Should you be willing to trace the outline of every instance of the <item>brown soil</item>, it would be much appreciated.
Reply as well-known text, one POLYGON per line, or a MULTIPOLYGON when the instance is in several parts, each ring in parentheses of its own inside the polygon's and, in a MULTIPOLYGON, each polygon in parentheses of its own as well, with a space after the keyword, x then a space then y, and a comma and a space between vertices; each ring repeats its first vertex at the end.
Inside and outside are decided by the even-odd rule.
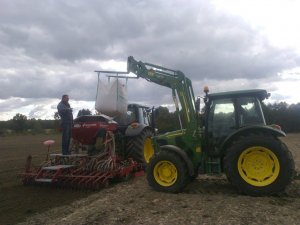
MULTIPOLYGON (((24 187, 16 185, 12 187, 5 187, 10 191, 6 198, 0 196, 0 224, 12 224, 22 219, 14 220, 15 210, 21 207, 23 211, 28 213, 26 221, 20 224, 299 224, 300 206, 300 180, 294 180, 285 193, 279 196, 263 197, 251 197, 238 194, 236 189, 228 183, 224 176, 217 177, 199 176, 194 182, 190 183, 183 193, 175 194, 168 194, 153 191, 148 185, 145 177, 138 177, 127 182, 119 183, 93 193, 82 193, 77 191, 54 189, 43 187, 24 187), (41 207, 54 199, 52 205, 48 205, 49 210, 41 209, 32 210, 29 204, 24 204, 26 198, 20 193, 26 193, 27 199, 31 199, 32 204, 41 207), (9 195, 15 192, 22 192, 17 194, 9 195), (30 215, 36 212, 43 212, 38 214, 30 215), (37 201, 40 197, 44 200, 37 201), (6 204, 1 203, 6 199, 6 204), (8 203, 8 209, 4 208, 8 203)), ((300 134, 290 134, 284 140, 293 154, 296 164, 296 170, 300 170, 300 163, 299 142, 300 134)), ((4 188, 0 186, 2 195, 4 188)))

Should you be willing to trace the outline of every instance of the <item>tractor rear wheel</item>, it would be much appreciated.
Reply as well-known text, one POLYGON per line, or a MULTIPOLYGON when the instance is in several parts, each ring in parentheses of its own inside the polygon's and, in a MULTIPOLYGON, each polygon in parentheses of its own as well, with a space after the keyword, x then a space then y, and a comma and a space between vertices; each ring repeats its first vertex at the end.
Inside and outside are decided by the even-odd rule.
POLYGON ((152 133, 150 129, 144 129, 139 135, 132 137, 130 137, 128 141, 126 146, 127 152, 127 156, 128 158, 132 158, 138 162, 143 163, 144 167, 148 165, 151 158, 154 154, 154 149, 152 145, 151 136, 152 138, 152 133))
POLYGON ((150 186, 156 190, 159 191, 175 193, 180 192, 187 185, 189 181, 189 177, 187 168, 186 164, 180 156, 173 152, 165 151, 161 151, 153 156, 147 168, 147 179, 150 186))
POLYGON ((283 143, 278 139, 272 136, 268 136, 255 134, 246 137, 242 137, 229 148, 224 159, 224 167, 227 178, 234 185, 242 192, 248 195, 257 196, 275 194, 283 191, 293 178, 295 165, 291 154, 284 143, 283 143))

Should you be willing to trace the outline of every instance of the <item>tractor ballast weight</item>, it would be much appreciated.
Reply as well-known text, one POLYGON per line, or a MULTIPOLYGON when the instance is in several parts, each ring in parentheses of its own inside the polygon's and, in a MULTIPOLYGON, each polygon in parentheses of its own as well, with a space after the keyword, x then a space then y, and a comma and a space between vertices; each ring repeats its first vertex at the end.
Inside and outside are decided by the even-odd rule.
POLYGON ((179 192, 192 180, 197 176, 199 172, 207 174, 219 174, 224 172, 231 183, 236 186, 238 190, 246 194, 255 196, 272 194, 282 192, 293 179, 295 168, 293 158, 286 146, 278 137, 285 136, 284 132, 280 130, 279 126, 268 126, 265 121, 260 102, 269 97, 267 91, 260 89, 237 91, 209 94, 206 86, 204 99, 205 105, 202 113, 200 114, 199 100, 195 100, 192 83, 182 72, 139 61, 130 56, 127 62, 127 73, 133 73, 139 78, 170 88, 173 97, 180 126, 180 130, 154 136, 150 141, 155 153, 150 158, 147 170, 147 179, 150 186, 159 191, 172 192, 179 192))

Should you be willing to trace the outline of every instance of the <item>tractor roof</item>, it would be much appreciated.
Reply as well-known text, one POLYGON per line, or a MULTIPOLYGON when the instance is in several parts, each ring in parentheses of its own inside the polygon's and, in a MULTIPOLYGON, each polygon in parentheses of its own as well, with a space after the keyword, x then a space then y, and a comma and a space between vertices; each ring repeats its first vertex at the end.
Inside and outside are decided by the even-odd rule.
POLYGON ((250 90, 245 90, 233 91, 216 93, 208 94, 208 98, 211 100, 216 99, 230 98, 243 97, 256 97, 260 99, 261 101, 269 97, 271 95, 266 90, 262 89, 252 89, 250 90))
POLYGON ((150 107, 143 105, 135 103, 129 103, 128 106, 129 107, 143 108, 150 108, 150 107))

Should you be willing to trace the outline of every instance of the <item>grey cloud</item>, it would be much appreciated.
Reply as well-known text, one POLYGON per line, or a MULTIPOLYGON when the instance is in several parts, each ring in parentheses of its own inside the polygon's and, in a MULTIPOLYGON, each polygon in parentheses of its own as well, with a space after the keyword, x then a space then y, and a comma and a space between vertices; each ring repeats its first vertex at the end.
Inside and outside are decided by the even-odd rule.
POLYGON ((48 101, 47 99, 39 99, 39 100, 32 98, 22 99, 24 98, 10 98, 4 101, 0 102, 0 112, 8 112, 15 109, 21 108, 25 106, 31 105, 31 104, 44 103, 48 101))
POLYGON ((97 80, 96 75, 93 71, 86 71, 81 69, 77 64, 57 65, 45 65, 35 60, 34 64, 21 65, 17 68, 0 69, 0 98, 4 99, 12 97, 35 98, 59 98, 63 93, 68 93, 77 99, 85 100, 89 100, 95 95, 96 89, 96 84, 97 80))
POLYGON ((212 6, 206 1, 191 1, 190 4, 185 4, 181 1, 137 1, 118 1, 109 3, 101 1, 68 1, 60 2, 46 1, 38 3, 34 1, 27 1, 26 5, 18 4, 13 5, 4 0, 2 9, 6 8, 6 13, 1 14, 4 20, 1 30, 8 37, 1 41, 14 48, 23 48, 25 52, 33 57, 40 57, 46 54, 58 59, 75 60, 89 57, 105 59, 125 59, 127 55, 132 54, 144 59, 172 66, 185 71, 193 77, 229 77, 269 76, 275 71, 281 70, 299 63, 292 60, 296 57, 291 50, 282 50, 269 46, 256 30, 251 29, 248 25, 239 18, 216 12, 212 6), (256 53, 255 49, 261 45, 262 49, 256 53), (5 3, 10 5, 5 7, 5 3))
MULTIPOLYGON (((184 2, 179 0, 171 1, 142 1, 138 0, 100 1, 93 0, 87 1, 72 0, 60 1, 20 1, 2 0, 0 4, 0 99, 8 99, 12 97, 33 98, 59 98, 63 93, 68 93, 72 99, 94 101, 96 93, 96 75, 93 70, 102 68, 96 68, 91 64, 83 64, 84 60, 104 61, 112 59, 125 61, 128 55, 133 55, 136 59, 183 71, 193 82, 197 93, 202 91, 202 84, 207 80, 211 80, 216 89, 228 90, 225 85, 233 79, 237 85, 239 80, 246 79, 247 87, 255 87, 260 86, 258 79, 274 79, 277 73, 300 65, 300 56, 290 49, 280 49, 270 45, 266 39, 257 31, 240 18, 229 15, 216 10, 209 2, 205 0, 184 2)), ((131 87, 129 83, 129 99, 134 101, 143 102, 147 101, 152 105, 161 101, 168 92, 163 88, 139 81, 131 87)))
POLYGON ((18 107, 24 106, 24 105, 28 104, 28 103, 21 100, 22 99, 16 98, 18 99, 11 99, 1 102, 0 103, 0 111, 3 112, 9 111, 18 107))
POLYGON ((171 97, 171 93, 170 89, 151 83, 148 82, 142 79, 137 79, 139 80, 130 80, 128 83, 128 97, 129 101, 140 103, 144 103, 144 105, 146 101, 148 106, 155 106, 159 103, 162 104, 167 101, 167 102, 171 102, 172 101, 171 97))

